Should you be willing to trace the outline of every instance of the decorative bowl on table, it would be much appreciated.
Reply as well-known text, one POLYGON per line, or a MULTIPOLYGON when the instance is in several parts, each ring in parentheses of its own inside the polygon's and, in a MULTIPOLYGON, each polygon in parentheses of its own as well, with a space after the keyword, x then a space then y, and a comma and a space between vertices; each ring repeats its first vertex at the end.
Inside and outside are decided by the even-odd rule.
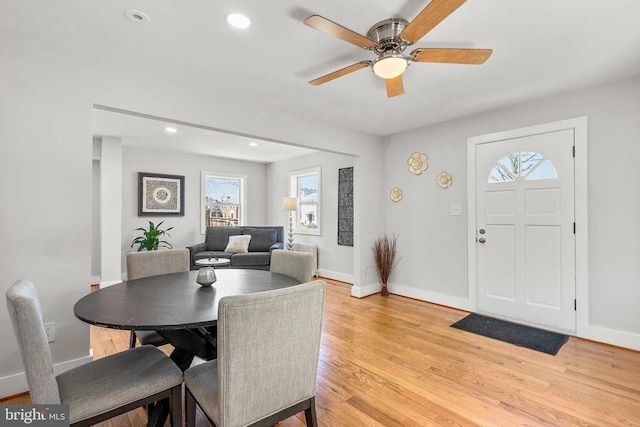
POLYGON ((210 267, 204 267, 199 269, 197 277, 196 282, 203 287, 208 287, 215 283, 217 279, 214 268, 210 267))

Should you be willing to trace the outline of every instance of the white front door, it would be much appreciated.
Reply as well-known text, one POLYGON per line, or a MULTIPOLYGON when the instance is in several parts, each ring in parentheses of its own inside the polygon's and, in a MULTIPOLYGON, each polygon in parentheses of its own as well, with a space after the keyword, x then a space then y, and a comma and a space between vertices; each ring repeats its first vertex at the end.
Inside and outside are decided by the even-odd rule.
POLYGON ((564 332, 576 333, 575 293, 574 174, 574 129, 567 129, 476 145, 476 240, 478 299, 478 311, 484 313, 564 332))

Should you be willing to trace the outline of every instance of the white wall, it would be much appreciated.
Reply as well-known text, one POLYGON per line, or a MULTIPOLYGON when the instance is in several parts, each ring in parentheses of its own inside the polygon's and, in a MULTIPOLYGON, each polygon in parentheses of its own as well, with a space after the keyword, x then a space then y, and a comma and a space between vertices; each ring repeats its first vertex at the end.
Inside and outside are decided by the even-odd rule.
POLYGON ((316 167, 321 167, 321 235, 294 234, 294 241, 318 244, 319 275, 353 283, 353 247, 337 245, 338 175, 338 169, 353 166, 353 157, 344 155, 320 152, 318 153, 273 163, 268 168, 268 197, 270 201, 268 205, 268 217, 270 223, 282 225, 288 230, 288 213, 281 210, 281 201, 283 197, 289 196, 289 172, 316 167))
POLYGON ((105 286, 121 282, 121 271, 120 242, 119 233, 122 228, 122 218, 120 214, 122 207, 122 165, 123 161, 122 142, 120 138, 110 137, 102 137, 99 145, 100 149, 100 234, 99 249, 101 256, 100 267, 100 285, 105 286))
POLYGON ((406 132, 388 137, 385 142, 386 192, 396 185, 404 190, 404 199, 396 204, 386 199, 387 231, 399 234, 399 253, 403 258, 391 278, 390 291, 425 299, 454 303, 467 300, 467 251, 466 160, 467 138, 475 136, 586 115, 588 119, 589 251, 589 327, 577 333, 584 337, 640 349, 640 262, 640 246, 637 241, 640 234, 640 181, 637 177, 636 159, 640 158, 640 77, 546 98, 505 109, 406 132), (406 160, 415 150, 429 155, 429 169, 421 176, 410 175, 406 168, 406 160), (435 182, 437 174, 443 170, 452 173, 454 185, 447 190, 440 189, 435 182), (451 202, 462 205, 462 216, 448 216, 451 202))
MULTIPOLYGON (((46 55, 37 60, 30 55, 32 51, 19 43, 12 45, 12 40, 21 36, 4 31, 0 40, 3 64, 0 68, 0 176, 3 183, 0 187, 0 200, 4 201, 0 214, 0 290, 3 296, 12 283, 19 279, 27 279, 34 283, 40 295, 44 320, 56 322, 56 341, 51 346, 54 363, 58 366, 69 364, 88 355, 89 327, 73 317, 73 303, 89 291, 91 256, 91 187, 92 165, 91 102, 66 71, 55 65, 46 55)), ((26 390, 21 359, 6 307, 3 302, 0 315, 0 397, 26 390)))
POLYGON ((139 231, 132 231, 140 227, 148 228, 148 220, 157 223, 164 220, 163 227, 175 227, 169 232, 170 237, 166 239, 175 248, 181 248, 205 241, 200 229, 201 189, 201 171, 209 172, 239 174, 246 175, 247 203, 246 208, 248 225, 271 225, 267 220, 267 166, 262 163, 239 161, 216 157, 144 149, 125 146, 123 150, 122 187, 122 234, 121 238, 122 266, 122 274, 126 273, 125 254, 138 248, 131 248, 131 241, 140 235, 139 231), (149 172, 185 176, 185 216, 138 216, 138 172, 149 172))
POLYGON ((91 216, 92 220, 91 227, 92 230, 91 243, 92 248, 91 253, 91 283, 100 283, 101 260, 100 237, 100 231, 101 227, 100 218, 100 159, 94 159, 92 163, 92 209, 91 216))

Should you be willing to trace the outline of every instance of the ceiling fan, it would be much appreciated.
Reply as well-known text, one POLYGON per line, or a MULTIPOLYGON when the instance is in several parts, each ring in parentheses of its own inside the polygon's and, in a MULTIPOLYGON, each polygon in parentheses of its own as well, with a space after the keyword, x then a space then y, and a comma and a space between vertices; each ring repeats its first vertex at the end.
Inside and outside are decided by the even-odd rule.
POLYGON ((384 79, 388 97, 398 96, 404 93, 402 74, 412 62, 450 63, 467 64, 483 64, 492 53, 491 49, 427 48, 416 48, 408 55, 403 52, 407 47, 414 44, 463 4, 467 0, 433 0, 410 22, 401 18, 392 18, 381 21, 370 28, 366 37, 318 15, 309 16, 303 23, 313 28, 375 53, 378 57, 372 61, 368 60, 359 62, 310 81, 311 85, 320 85, 366 67, 371 67, 376 75, 384 79))

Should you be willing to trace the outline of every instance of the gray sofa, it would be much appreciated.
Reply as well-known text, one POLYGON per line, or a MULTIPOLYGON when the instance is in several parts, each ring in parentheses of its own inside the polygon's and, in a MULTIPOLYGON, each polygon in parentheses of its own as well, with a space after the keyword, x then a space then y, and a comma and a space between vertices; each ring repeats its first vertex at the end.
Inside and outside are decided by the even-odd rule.
POLYGON ((207 227, 204 242, 186 248, 190 251, 190 261, 191 269, 199 268, 194 262, 199 259, 216 257, 230 259, 230 267, 269 270, 270 266, 271 250, 284 248, 284 226, 242 226, 240 227, 207 227), (237 235, 251 235, 247 253, 230 253, 225 251, 230 236, 237 235))

